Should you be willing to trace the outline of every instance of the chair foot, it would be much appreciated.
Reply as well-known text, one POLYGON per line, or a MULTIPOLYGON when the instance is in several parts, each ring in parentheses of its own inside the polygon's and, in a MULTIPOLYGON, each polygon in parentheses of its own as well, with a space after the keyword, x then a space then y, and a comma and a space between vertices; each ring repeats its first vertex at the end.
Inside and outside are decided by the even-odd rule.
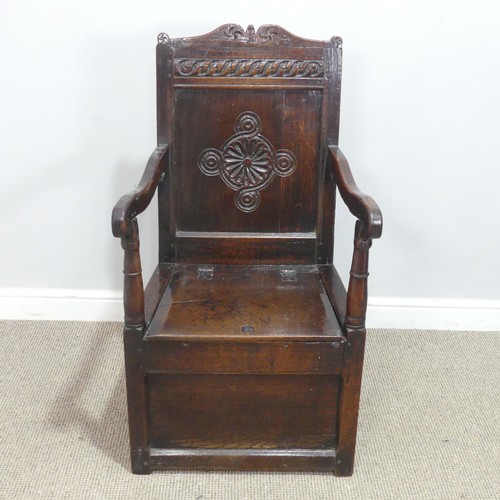
POLYGON ((352 457, 351 459, 347 458, 342 459, 337 457, 335 461, 335 465, 334 474, 335 476, 344 477, 350 476, 353 474, 354 464, 354 458, 352 457))
POLYGON ((137 448, 139 449, 131 449, 131 465, 132 473, 137 474, 150 474, 151 470, 149 449, 137 448))

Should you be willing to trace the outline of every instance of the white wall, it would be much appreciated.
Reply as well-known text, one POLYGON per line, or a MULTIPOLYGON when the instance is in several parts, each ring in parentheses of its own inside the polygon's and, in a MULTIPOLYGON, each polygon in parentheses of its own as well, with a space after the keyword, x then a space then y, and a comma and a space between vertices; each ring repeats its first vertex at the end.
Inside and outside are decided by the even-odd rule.
MULTIPOLYGON (((378 201, 386 218, 383 239, 373 242, 370 289, 377 325, 416 325, 400 312, 407 306, 489 309, 490 327, 500 329, 498 193, 500 181, 499 155, 497 151, 500 110, 500 5, 492 0, 479 0, 472 4, 453 0, 316 2, 262 2, 185 2, 147 1, 3 1, 0 22, 0 196, 2 229, 0 285, 4 299, 0 311, 2 317, 79 316, 66 301, 52 302, 50 307, 25 297, 92 297, 104 313, 96 316, 114 318, 118 314, 122 251, 110 231, 110 211, 120 195, 134 186, 155 143, 155 36, 161 30, 173 37, 202 34, 223 23, 279 24, 301 37, 326 39, 337 33, 344 38, 344 71, 340 145, 348 157, 360 187, 378 201), (112 298, 113 306, 103 306, 102 297, 112 298)), ((145 270, 153 269, 156 247, 153 214, 141 219, 145 270)), ((353 220, 341 213, 338 235, 345 243, 336 247, 342 271, 347 271, 353 220)), ((430 319, 423 326, 455 326, 430 319)))

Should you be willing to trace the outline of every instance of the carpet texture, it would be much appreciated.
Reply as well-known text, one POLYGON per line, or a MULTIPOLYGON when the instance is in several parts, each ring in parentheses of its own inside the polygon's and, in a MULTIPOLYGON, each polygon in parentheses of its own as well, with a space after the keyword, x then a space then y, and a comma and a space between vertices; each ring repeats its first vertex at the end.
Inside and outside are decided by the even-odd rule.
POLYGON ((350 478, 337 478, 327 473, 237 473, 157 472, 147 476, 133 476, 129 468, 121 325, 117 323, 33 322, 0 322, 0 446, 0 498, 5 499, 261 499, 500 499, 500 333, 387 330, 370 330, 368 337, 359 426, 355 474, 350 478))

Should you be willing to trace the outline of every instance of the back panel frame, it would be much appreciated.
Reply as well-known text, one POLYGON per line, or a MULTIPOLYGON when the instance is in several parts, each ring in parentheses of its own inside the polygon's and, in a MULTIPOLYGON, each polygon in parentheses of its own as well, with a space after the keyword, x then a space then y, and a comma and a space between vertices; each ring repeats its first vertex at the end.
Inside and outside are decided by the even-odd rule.
POLYGON ((246 31, 236 25, 225 25, 206 35, 192 38, 170 39, 164 34, 159 34, 157 50, 157 110, 158 144, 169 144, 170 167, 158 189, 159 217, 159 262, 250 264, 330 264, 333 257, 333 232, 335 205, 335 184, 326 171, 326 146, 338 144, 342 50, 340 37, 326 42, 303 39, 295 36, 276 26, 263 26, 256 33, 250 26, 246 31), (260 191, 261 205, 251 213, 245 213, 234 206, 217 216, 237 194, 217 176, 208 177, 192 162, 207 147, 220 148, 235 131, 235 120, 243 111, 254 111, 262 121, 260 135, 268 139, 276 151, 290 150, 303 161, 292 175, 274 178, 272 182, 260 191), (190 131, 197 122, 190 110, 198 109, 200 128, 209 118, 212 110, 217 110, 216 122, 221 123, 220 131, 200 133, 190 131), (299 124, 293 110, 305 118, 299 124), (200 192, 207 196, 199 204, 200 192), (300 166, 303 170, 300 177, 296 175, 300 166), (252 101, 251 110, 244 101, 252 101), (188 106, 191 99, 195 101, 195 106, 188 106))

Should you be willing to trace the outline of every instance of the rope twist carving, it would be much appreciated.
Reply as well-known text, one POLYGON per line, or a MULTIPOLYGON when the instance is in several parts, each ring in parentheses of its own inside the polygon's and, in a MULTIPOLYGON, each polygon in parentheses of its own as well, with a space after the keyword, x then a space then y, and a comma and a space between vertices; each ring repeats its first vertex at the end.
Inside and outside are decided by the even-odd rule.
POLYGON ((308 78, 315 78, 323 76, 324 72, 324 66, 322 61, 318 60, 298 60, 276 59, 212 59, 208 60, 202 59, 175 59, 175 72, 176 76, 187 77, 278 77, 287 78, 291 77, 308 78))

